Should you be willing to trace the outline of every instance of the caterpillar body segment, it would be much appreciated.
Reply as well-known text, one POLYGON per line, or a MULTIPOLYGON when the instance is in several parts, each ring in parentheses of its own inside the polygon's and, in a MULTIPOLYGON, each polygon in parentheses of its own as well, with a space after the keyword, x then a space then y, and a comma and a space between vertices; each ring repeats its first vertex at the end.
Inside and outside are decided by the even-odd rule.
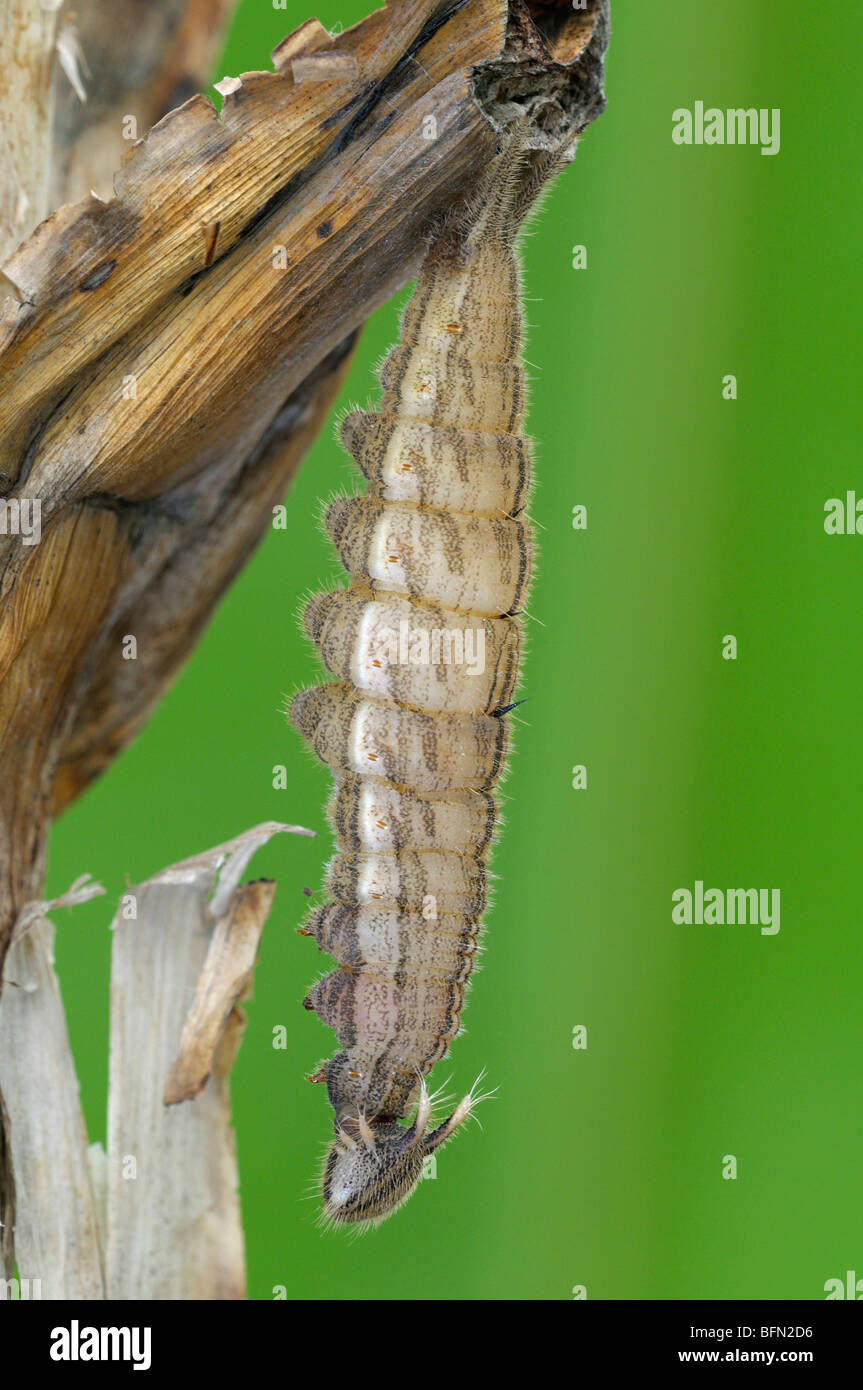
POLYGON ((480 791, 492 788, 500 776, 508 734, 507 725, 496 716, 421 712, 361 697, 347 684, 331 684, 302 691, 292 702, 291 713, 294 724, 337 777, 345 773, 383 778, 395 785, 422 793, 468 788, 480 791))
POLYGON ((337 498, 330 507, 326 519, 327 529, 349 574, 375 591, 413 596, 470 614, 490 617, 518 612, 523 605, 530 571, 529 526, 517 519, 438 511, 417 504, 380 502, 374 496, 337 498), (491 554, 495 557, 494 567, 487 563, 491 554))
POLYGON ((478 514, 502 519, 517 516, 526 506, 531 466, 528 442, 519 436, 491 434, 354 410, 343 420, 341 439, 380 499, 386 502, 405 502, 467 514, 478 514))
POLYGON ((436 913, 455 912, 476 919, 485 907, 486 879, 484 861, 461 853, 427 849, 406 851, 398 855, 376 853, 355 855, 339 854, 331 861, 325 887, 337 904, 373 904, 406 909, 418 913, 429 907, 436 913))
POLYGON ((493 713, 510 701, 517 675, 520 635, 518 625, 512 618, 495 619, 466 615, 429 603, 418 605, 403 598, 365 599, 350 589, 316 596, 305 611, 306 630, 316 642, 327 670, 363 695, 429 712, 493 713))
POLYGON ((323 1174, 323 1211, 336 1223, 376 1223, 396 1209, 417 1186, 426 1159, 471 1113, 473 1093, 435 1128, 425 1078, 457 1034, 487 901, 486 862, 496 826, 494 790, 504 768, 522 637, 520 618, 531 574, 531 529, 523 514, 530 486, 530 450, 521 432, 526 392, 520 357, 522 326, 515 235, 531 198, 519 160, 505 155, 467 216, 434 237, 401 325, 401 337, 381 369, 382 396, 378 411, 352 410, 342 424, 342 441, 369 483, 364 497, 339 497, 329 508, 325 524, 351 580, 347 590, 315 596, 306 608, 304 623, 334 681, 299 692, 291 704, 291 721, 335 775, 329 812, 339 847, 324 885, 330 900, 301 927, 338 965, 315 984, 303 1003, 334 1029, 341 1049, 312 1079, 326 1081, 336 1131, 323 1174))
POLYGON ((416 970, 437 981, 466 978, 470 971, 469 962, 477 952, 478 920, 476 916, 446 914, 431 922, 420 913, 404 912, 389 906, 344 907, 330 904, 315 911, 304 930, 315 937, 319 946, 340 964, 358 972, 365 970, 394 978, 409 951, 416 970))
POLYGON ((418 843, 434 845, 441 851, 449 850, 465 855, 486 856, 493 837, 496 820, 496 805, 491 794, 457 790, 436 795, 422 796, 370 778, 343 776, 337 784, 327 810, 340 845, 350 852, 374 851, 395 854, 418 843))

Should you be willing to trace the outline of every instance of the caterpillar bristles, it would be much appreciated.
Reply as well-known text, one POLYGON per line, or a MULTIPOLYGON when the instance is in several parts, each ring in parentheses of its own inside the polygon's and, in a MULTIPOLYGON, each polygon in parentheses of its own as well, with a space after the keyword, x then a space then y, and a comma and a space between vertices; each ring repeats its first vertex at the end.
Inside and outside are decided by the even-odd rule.
POLYGON ((475 1092, 482 1079, 482 1074, 445 1121, 430 1129, 433 1107, 424 1079, 420 1079, 420 1089, 413 1121, 407 1126, 368 1118, 362 1111, 337 1126, 335 1139, 325 1160, 322 1187, 324 1221, 329 1224, 375 1226, 405 1202, 421 1180, 426 1159, 440 1149, 474 1113, 476 1106, 492 1094, 479 1095, 475 1092))

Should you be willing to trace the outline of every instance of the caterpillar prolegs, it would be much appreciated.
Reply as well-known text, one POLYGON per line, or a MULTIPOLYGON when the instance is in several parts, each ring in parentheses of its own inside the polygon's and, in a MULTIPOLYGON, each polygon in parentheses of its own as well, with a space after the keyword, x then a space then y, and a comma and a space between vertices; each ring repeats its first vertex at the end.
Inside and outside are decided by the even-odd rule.
POLYGON ((325 523, 350 578, 349 588, 312 597, 304 613, 304 624, 335 681, 301 691, 291 704, 291 720, 334 774, 335 788, 329 811, 339 846, 324 885, 330 899, 302 928, 339 966, 317 983, 303 1003, 335 1030, 341 1050, 310 1079, 326 1082, 336 1133, 323 1173, 323 1211, 336 1222, 378 1222, 405 1201, 420 1179, 425 1158, 447 1140, 470 1112, 475 1098, 469 1094, 441 1124, 433 1125, 425 1078, 457 1033, 487 898, 487 860, 497 818, 493 791, 504 768, 522 636, 520 620, 531 568, 531 532, 523 514, 530 483, 529 449, 520 431, 524 410, 519 269, 513 243, 541 178, 520 155, 503 154, 467 213, 435 234, 401 324, 401 336, 381 369, 382 397, 377 412, 351 411, 342 424, 341 439, 369 483, 365 496, 336 498, 325 523))

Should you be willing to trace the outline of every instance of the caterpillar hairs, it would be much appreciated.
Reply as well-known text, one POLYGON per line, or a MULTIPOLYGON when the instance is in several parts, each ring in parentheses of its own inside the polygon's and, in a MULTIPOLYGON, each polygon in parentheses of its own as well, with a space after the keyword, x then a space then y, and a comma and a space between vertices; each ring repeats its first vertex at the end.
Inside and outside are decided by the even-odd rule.
POLYGON ((530 157, 516 136, 493 165, 466 212, 447 220, 432 238, 396 343, 380 371, 382 394, 378 411, 353 410, 343 421, 340 437, 369 484, 364 496, 335 498, 326 515, 326 528, 351 579, 348 588, 314 596, 304 611, 304 625, 334 680, 299 692, 291 702, 290 719, 335 776, 329 812, 338 843, 324 883, 329 899, 300 930, 338 963, 303 1002, 335 1031, 341 1049, 309 1079, 326 1083, 336 1133, 324 1166, 323 1213, 335 1223, 378 1223, 401 1205, 418 1185, 425 1161, 468 1119, 478 1099, 474 1089, 436 1126, 425 1078, 457 1035, 487 902, 487 862, 496 826, 495 788, 504 770, 522 643, 521 618, 531 571, 531 528, 524 515, 531 475, 529 447, 521 432, 525 406, 519 269, 514 246, 523 218, 550 174, 572 155, 530 157))

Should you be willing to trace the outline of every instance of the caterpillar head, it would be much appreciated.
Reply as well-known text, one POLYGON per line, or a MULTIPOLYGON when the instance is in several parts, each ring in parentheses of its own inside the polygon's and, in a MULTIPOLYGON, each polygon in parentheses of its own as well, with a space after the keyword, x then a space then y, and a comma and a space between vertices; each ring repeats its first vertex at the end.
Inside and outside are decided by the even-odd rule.
POLYGON ((368 1119, 355 1109, 342 1115, 336 1126, 336 1138, 328 1153, 323 1174, 322 1189, 324 1217, 337 1224, 377 1225, 406 1201, 421 1180, 425 1159, 444 1143, 471 1112, 474 1102, 473 1093, 468 1094, 442 1124, 430 1131, 431 1099, 423 1083, 415 1120, 407 1128, 390 1119, 368 1119))

